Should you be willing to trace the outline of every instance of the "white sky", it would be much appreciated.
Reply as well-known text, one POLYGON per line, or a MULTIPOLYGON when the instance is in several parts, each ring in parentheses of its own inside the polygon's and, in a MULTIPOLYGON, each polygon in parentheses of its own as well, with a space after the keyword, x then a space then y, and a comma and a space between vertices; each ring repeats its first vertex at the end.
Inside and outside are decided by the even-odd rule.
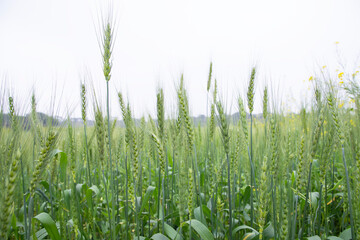
MULTIPOLYGON (((301 103, 307 91, 307 85, 303 83, 319 66, 326 65, 335 69, 337 58, 335 41, 341 42, 338 46, 345 62, 354 63, 360 52, 360 1, 328 0, 238 0, 234 1, 188 0, 125 0, 119 4, 114 0, 115 18, 117 22, 116 37, 113 58, 113 76, 110 82, 112 117, 121 117, 116 96, 117 90, 121 90, 129 99, 134 112, 137 117, 143 114, 154 113, 156 108, 156 90, 159 85, 164 87, 167 110, 172 109, 176 98, 174 87, 183 71, 189 95, 192 115, 206 114, 206 87, 210 60, 214 63, 213 75, 217 78, 221 96, 228 106, 228 111, 236 112, 235 100, 238 95, 245 93, 251 66, 258 64, 259 75, 257 81, 256 110, 260 111, 261 91, 266 80, 270 80, 280 90, 283 101, 295 98, 298 105, 293 104, 294 110, 301 103)), ((22 113, 29 112, 31 94, 33 87, 39 100, 38 110, 49 113, 51 97, 56 96, 55 102, 61 107, 55 109, 56 113, 64 116, 69 110, 72 117, 80 117, 79 83, 88 71, 92 79, 87 81, 88 89, 93 85, 98 98, 105 104, 105 81, 102 75, 101 58, 95 28, 99 27, 98 18, 107 5, 101 0, 0 0, 0 87, 9 90, 14 97, 22 113)))

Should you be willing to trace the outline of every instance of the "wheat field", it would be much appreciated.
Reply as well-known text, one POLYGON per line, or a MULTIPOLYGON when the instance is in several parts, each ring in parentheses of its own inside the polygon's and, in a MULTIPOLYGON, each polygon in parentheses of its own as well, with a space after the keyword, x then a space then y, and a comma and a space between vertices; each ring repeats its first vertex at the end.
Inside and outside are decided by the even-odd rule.
POLYGON ((90 103, 92 90, 86 82, 81 83, 79 97, 82 113, 82 124, 74 125, 70 120, 59 123, 50 116, 45 117, 37 113, 37 98, 34 93, 29 101, 32 111, 26 118, 21 117, 12 96, 1 102, 0 137, 0 193, 0 235, 2 239, 202 239, 360 239, 360 79, 356 73, 337 73, 335 78, 320 76, 311 77, 312 89, 312 102, 297 113, 287 113, 276 108, 276 99, 271 98, 271 88, 263 87, 261 96, 255 94, 258 72, 256 67, 251 69, 245 96, 239 96, 235 101, 239 114, 231 116, 218 96, 216 79, 212 75, 212 63, 210 63, 208 82, 203 81, 208 93, 208 117, 199 122, 190 115, 191 108, 183 76, 179 76, 175 98, 176 106, 170 113, 165 111, 164 89, 159 88, 157 95, 157 118, 145 116, 139 120, 133 117, 131 103, 118 91, 118 107, 122 114, 120 124, 109 115, 109 85, 112 67, 113 29, 111 23, 106 23, 103 28, 101 45, 104 80, 104 87, 107 91, 106 109, 102 109, 98 102, 90 103), (261 99, 262 114, 254 114, 255 97, 261 99), (88 116, 89 108, 94 111, 94 116, 88 116))

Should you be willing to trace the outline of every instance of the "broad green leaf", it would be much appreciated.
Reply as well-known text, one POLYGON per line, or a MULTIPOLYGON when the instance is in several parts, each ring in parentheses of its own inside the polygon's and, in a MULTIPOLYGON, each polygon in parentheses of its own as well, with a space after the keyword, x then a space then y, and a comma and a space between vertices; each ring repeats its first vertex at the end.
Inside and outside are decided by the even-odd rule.
POLYGON ((93 185, 93 186, 87 189, 86 192, 86 199, 89 205, 89 206, 93 206, 93 195, 98 195, 100 191, 99 190, 97 186, 95 185, 93 185))
POLYGON ((58 154, 63 152, 59 149, 55 149, 51 151, 49 155, 49 159, 51 159, 57 155, 58 154))
POLYGON ((40 206, 40 212, 46 212, 47 208, 47 206, 48 202, 43 202, 40 206))
POLYGON ((264 230, 263 233, 264 237, 269 238, 273 238, 274 236, 274 229, 271 222, 270 223, 264 230))
POLYGON ((37 235, 36 237, 36 232, 34 231, 32 231, 32 240, 38 240, 37 235))
POLYGON ((250 232, 252 233, 246 233, 244 236, 243 240, 250 240, 259 235, 254 232, 250 232))
POLYGON ((68 210, 70 209, 71 193, 71 189, 66 189, 65 191, 64 189, 64 194, 65 204, 68 210))
POLYGON ((141 197, 136 197, 136 209, 138 210, 140 206, 141 201, 141 197))
POLYGON ((196 207, 198 208, 195 208, 194 213, 195 219, 199 220, 201 222, 207 227, 206 221, 204 213, 201 214, 201 210, 200 207, 196 207))
POLYGON ((144 240, 149 239, 143 236, 138 236, 140 237, 134 237, 134 240, 144 240))
POLYGON ((152 194, 155 189, 155 187, 151 186, 150 185, 147 189, 145 194, 142 200, 142 204, 139 212, 141 213, 145 207, 146 206, 148 206, 148 202, 152 194))
POLYGON ((309 237, 306 239, 311 240, 321 240, 321 238, 317 235, 309 237))
POLYGON ((166 223, 164 223, 164 230, 167 236, 171 238, 169 239, 176 240, 183 240, 182 236, 173 228, 169 225, 166 223))
POLYGON ((326 239, 331 240, 341 240, 343 239, 335 236, 331 236, 326 239))
POLYGON ((95 185, 92 185, 89 189, 93 191, 95 194, 96 195, 98 195, 100 192, 99 188, 95 185))
POLYGON ((59 234, 58 230, 54 221, 49 214, 43 212, 34 217, 34 219, 36 219, 43 225, 51 239, 56 240, 60 240, 61 238, 59 234))
POLYGON ((39 184, 43 186, 45 190, 46 188, 46 191, 49 191, 49 183, 47 181, 43 180, 42 181, 41 180, 39 184))
POLYGON ((43 239, 47 236, 48 236, 48 234, 45 228, 44 228, 40 229, 40 230, 36 232, 36 236, 38 240, 42 240, 43 239))
POLYGON ((55 149, 51 151, 49 155, 51 160, 51 158, 52 158, 59 153, 62 153, 62 151, 58 149, 55 149))
POLYGON ((319 197, 319 193, 317 192, 311 192, 310 194, 310 198, 311 206, 316 209, 317 206, 317 202, 319 197))
POLYGON ((351 235, 351 228, 347 228, 349 229, 344 230, 340 235, 339 237, 344 240, 351 240, 352 236, 351 235))
POLYGON ((246 186, 245 191, 244 189, 243 200, 244 203, 248 203, 250 201, 250 197, 251 193, 250 186, 246 186))
POLYGON ((154 234, 151 238, 151 239, 156 240, 169 240, 169 238, 164 235, 160 233, 158 233, 154 234))
POLYGON ((214 239, 213 235, 212 234, 209 230, 204 224, 199 221, 195 219, 193 219, 186 222, 186 223, 190 225, 199 235, 202 239, 210 240, 214 239), (190 223, 191 220, 191 224, 190 223))
POLYGON ((76 191, 79 197, 80 196, 81 196, 82 191, 86 189, 87 189, 87 185, 85 184, 76 184, 76 191))
POLYGON ((243 225, 236 227, 232 232, 233 237, 238 231, 243 230, 250 230, 255 234, 253 235, 257 235, 259 234, 255 229, 250 227, 246 225, 243 225))
MULTIPOLYGON (((216 214, 213 214, 212 216, 213 220, 222 231, 225 231, 225 229, 221 221, 217 218, 216 214)), ((207 206, 203 206, 203 211, 205 215, 207 218, 211 219, 211 211, 207 206)))

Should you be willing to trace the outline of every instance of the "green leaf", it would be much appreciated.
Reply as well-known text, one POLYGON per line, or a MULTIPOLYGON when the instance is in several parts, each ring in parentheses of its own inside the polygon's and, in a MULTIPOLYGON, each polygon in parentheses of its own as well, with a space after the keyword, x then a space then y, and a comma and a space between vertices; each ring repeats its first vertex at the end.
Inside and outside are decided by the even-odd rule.
POLYGON ((18 235, 17 222, 15 214, 12 214, 11 223, 12 228, 16 231, 15 232, 16 238, 20 237, 18 235))
POLYGON ((100 192, 99 188, 95 185, 92 185, 89 189, 93 191, 94 194, 95 192, 95 195, 98 195, 100 192))
POLYGON ((67 227, 73 228, 74 224, 73 219, 69 219, 66 224, 67 227))
POLYGON ((206 220, 203 212, 201 215, 201 211, 200 207, 196 207, 198 208, 195 208, 194 213, 195 219, 199 220, 201 222, 207 227, 206 220))
MULTIPOLYGON (((29 225, 31 222, 31 220, 33 216, 34 212, 33 213, 34 207, 34 198, 30 195, 28 207, 28 215, 29 225)), ((34 231, 33 232, 34 234, 34 231)))
MULTIPOLYGON (((222 223, 217 217, 214 213, 212 217, 213 219, 217 225, 222 231, 226 231, 222 223)), ((203 206, 203 211, 206 217, 210 219, 211 219, 211 211, 207 206, 203 206)))
POLYGON ((155 189, 155 187, 151 186, 150 185, 147 189, 145 194, 142 200, 142 204, 139 212, 141 213, 145 207, 146 206, 148 206, 148 202, 152 194, 155 189))
POLYGON ((70 209, 71 192, 71 189, 66 189, 65 191, 64 189, 64 194, 65 204, 68 210, 70 209))
POLYGON ((296 179, 295 174, 296 174, 294 170, 291 175, 291 186, 293 186, 295 182, 296 179))
POLYGON ((169 238, 164 235, 160 233, 158 233, 154 234, 151 238, 151 239, 156 240, 169 240, 169 238))
POLYGON ((76 184, 76 191, 79 197, 80 196, 81 196, 82 191, 86 189, 87 189, 87 185, 85 184, 76 184))
POLYGON ((46 188, 46 191, 49 191, 49 183, 47 181, 43 180, 42 181, 41 180, 39 184, 43 186, 45 190, 46 188))
POLYGON ((259 234, 255 229, 250 227, 246 225, 243 225, 236 227, 232 232, 233 237, 238 231, 243 230, 250 230, 255 234, 253 235, 257 235, 259 234))
POLYGON ((251 193, 250 186, 246 186, 245 191, 244 189, 243 200, 244 203, 248 203, 250 201, 250 197, 251 193))
POLYGON ((36 232, 36 236, 38 240, 42 240, 43 239, 47 236, 48 236, 48 234, 45 228, 44 228, 40 229, 40 230, 36 232))
POLYGON ((67 155, 63 152, 58 153, 60 154, 60 165, 59 163, 60 171, 60 182, 65 182, 66 178, 67 161, 67 155))
POLYGON ((311 206, 315 209, 317 208, 317 202, 319 197, 319 193, 317 192, 311 192, 310 195, 311 206))
POLYGON ((97 186, 95 185, 93 185, 93 186, 87 189, 86 192, 86 199, 89 205, 89 206, 93 206, 93 196, 94 196, 98 195, 100 191, 99 190, 97 186))
POLYGON ((56 240, 61 240, 58 230, 54 221, 49 214, 43 212, 34 217, 34 219, 36 219, 43 225, 51 239, 56 240))
POLYGON ((254 232, 250 232, 252 233, 247 233, 245 234, 243 239, 246 240, 248 240, 255 239, 253 238, 257 239, 259 238, 257 236, 259 235, 254 232), (257 238, 254 238, 256 237, 257 237, 257 238))
POLYGON ((52 158, 59 153, 62 153, 62 151, 58 149, 55 149, 51 151, 49 155, 51 160, 51 158, 52 158))
POLYGON ((40 189, 38 189, 40 188, 36 189, 35 193, 39 195, 44 201, 50 202, 50 200, 46 194, 40 189))
POLYGON ((173 228, 169 225, 166 223, 164 223, 164 230, 167 236, 171 238, 169 239, 176 240, 183 240, 182 236, 173 228))
POLYGON ((347 228, 349 229, 344 230, 340 235, 339 237, 344 240, 351 240, 352 236, 351 235, 351 228, 347 228))
POLYGON ((335 236, 331 236, 326 239, 331 240, 341 240, 343 239, 335 236))
POLYGON ((271 221, 270 224, 264 229, 263 233, 264 237, 269 238, 273 238, 274 236, 274 226, 273 228, 271 221))
POLYGON ((306 239, 311 240, 321 240, 321 238, 317 235, 309 237, 306 239))
POLYGON ((199 235, 202 239, 210 240, 214 239, 213 235, 212 234, 209 230, 204 224, 199 221, 195 219, 194 219, 187 221, 186 223, 190 225, 190 221, 191 221, 191 226, 199 235))

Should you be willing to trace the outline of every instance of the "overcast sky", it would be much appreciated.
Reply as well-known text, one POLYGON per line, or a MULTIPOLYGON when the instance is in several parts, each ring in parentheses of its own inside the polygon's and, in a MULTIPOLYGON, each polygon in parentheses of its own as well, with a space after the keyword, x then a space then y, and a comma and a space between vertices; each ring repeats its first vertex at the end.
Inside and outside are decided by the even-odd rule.
MULTIPOLYGON (((360 1, 330 0, 237 0, 233 1, 189 0, 127 0, 120 3, 114 0, 113 6, 116 23, 116 39, 113 56, 113 74, 110 83, 112 116, 121 117, 116 96, 116 91, 122 91, 129 99, 136 117, 155 113, 156 89, 160 86, 164 88, 168 115, 175 102, 175 85, 179 82, 180 74, 184 73, 192 115, 206 114, 206 87, 210 60, 214 65, 213 75, 217 78, 222 100, 226 102, 229 112, 236 112, 235 100, 239 94, 244 95, 251 66, 257 64, 259 74, 257 81, 256 110, 261 111, 260 93, 266 81, 271 81, 280 90, 281 102, 296 99, 296 103, 291 103, 294 110, 301 103, 308 90, 307 79, 321 66, 326 65, 332 69, 337 68, 337 48, 345 61, 354 64, 360 53, 360 1)), ((55 107, 56 114, 64 116, 69 111, 72 117, 81 117, 80 111, 79 90, 80 80, 86 76, 89 95, 93 92, 89 88, 94 88, 98 99, 105 104, 105 82, 101 70, 101 55, 97 40, 99 36, 96 31, 99 26, 99 20, 107 8, 104 0, 0 0, 0 87, 15 96, 18 108, 24 113, 29 111, 30 96, 33 88, 39 100, 38 109, 44 112, 49 112, 51 108, 51 99, 56 96, 55 103, 61 107, 55 107)))

